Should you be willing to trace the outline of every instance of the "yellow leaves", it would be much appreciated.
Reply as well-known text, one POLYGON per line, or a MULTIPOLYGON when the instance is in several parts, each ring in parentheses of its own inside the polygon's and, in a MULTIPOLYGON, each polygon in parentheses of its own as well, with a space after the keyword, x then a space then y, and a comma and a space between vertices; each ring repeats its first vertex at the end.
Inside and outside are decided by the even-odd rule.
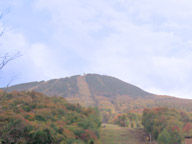
POLYGON ((63 130, 63 134, 68 138, 75 138, 75 136, 73 132, 65 128, 63 130))

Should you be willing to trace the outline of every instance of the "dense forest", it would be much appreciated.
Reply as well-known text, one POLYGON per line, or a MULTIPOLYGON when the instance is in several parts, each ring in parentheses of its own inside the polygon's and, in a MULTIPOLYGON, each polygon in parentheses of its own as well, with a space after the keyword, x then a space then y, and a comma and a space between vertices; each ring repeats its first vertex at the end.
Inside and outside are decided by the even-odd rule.
MULTIPOLYGON (((63 97, 49 97, 41 93, 32 91, 28 92, 17 92, 5 93, 0 90, 0 100, 1 104, 0 111, 0 142, 4 144, 26 144, 24 143, 33 144, 95 144, 99 143, 101 122, 100 119, 104 117, 100 115, 98 108, 83 107, 79 104, 74 104, 68 103, 63 97)), ((109 123, 115 124, 123 127, 134 128, 144 128, 144 129, 148 135, 148 140, 154 140, 161 144, 181 144, 185 138, 192 138, 192 115, 190 112, 163 107, 150 108, 152 109, 147 108, 143 110, 134 110, 118 114, 111 117, 109 123)))
POLYGON ((189 137, 189 139, 192 135, 192 118, 190 113, 185 112, 174 109, 162 108, 155 108, 151 109, 145 109, 143 112, 142 123, 146 131, 148 132, 151 137, 158 141, 159 144, 181 144, 184 139, 185 138, 189 137))
POLYGON ((89 144, 94 144, 98 143, 99 135, 99 128, 101 124, 98 110, 94 108, 85 108, 77 104, 71 104, 67 102, 64 98, 58 97, 48 97, 43 94, 35 92, 14 92, 5 94, 3 91, 0 91, 1 106, 0 109, 0 143, 9 144, 47 144, 82 144, 86 143, 89 144))

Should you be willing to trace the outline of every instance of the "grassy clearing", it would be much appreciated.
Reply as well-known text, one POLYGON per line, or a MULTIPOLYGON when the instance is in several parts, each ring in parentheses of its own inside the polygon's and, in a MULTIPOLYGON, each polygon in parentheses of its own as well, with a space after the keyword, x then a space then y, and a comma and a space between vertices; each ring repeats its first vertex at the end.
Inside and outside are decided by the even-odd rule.
POLYGON ((142 130, 140 129, 133 129, 122 127, 120 127, 116 125, 109 124, 105 124, 105 125, 106 126, 101 128, 101 134, 100 132, 101 138, 100 137, 101 144, 147 144, 144 140, 143 136, 142 135, 142 130))

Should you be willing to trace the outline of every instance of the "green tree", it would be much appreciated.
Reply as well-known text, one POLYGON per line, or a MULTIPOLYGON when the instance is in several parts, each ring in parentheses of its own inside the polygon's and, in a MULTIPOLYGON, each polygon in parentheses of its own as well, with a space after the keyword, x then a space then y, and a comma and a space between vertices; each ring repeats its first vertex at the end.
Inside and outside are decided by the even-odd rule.
POLYGON ((181 144, 183 139, 182 135, 180 135, 182 134, 176 131, 173 132, 170 132, 171 138, 171 144, 181 144))
POLYGON ((169 144, 171 141, 171 137, 165 128, 158 136, 158 140, 157 138, 158 144, 169 144))
POLYGON ((38 131, 34 134, 33 134, 32 138, 33 136, 33 144, 51 144, 53 141, 53 137, 51 135, 50 131, 47 129, 43 129, 45 130, 40 130, 38 131))

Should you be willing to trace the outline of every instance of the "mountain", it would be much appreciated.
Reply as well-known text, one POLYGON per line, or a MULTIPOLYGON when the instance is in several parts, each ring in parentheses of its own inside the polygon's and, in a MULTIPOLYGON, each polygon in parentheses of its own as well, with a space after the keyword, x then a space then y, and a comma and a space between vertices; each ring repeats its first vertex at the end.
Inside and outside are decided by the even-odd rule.
POLYGON ((105 115, 120 113, 125 112, 130 110, 134 110, 138 111, 144 108, 148 107, 148 108, 160 106, 167 106, 172 108, 176 108, 183 109, 187 111, 192 111, 192 100, 183 99, 167 96, 156 95, 145 91, 135 86, 128 83, 122 81, 116 78, 108 76, 95 74, 88 74, 83 76, 79 75, 58 79, 48 80, 50 81, 33 82, 15 85, 10 87, 8 91, 35 91, 44 93, 49 96, 59 96, 63 97, 72 103, 78 103, 84 106, 95 106, 99 108, 101 112, 105 115))
POLYGON ((147 92, 135 86, 122 81, 118 79, 113 77, 95 74, 89 74, 82 76, 80 75, 69 77, 58 79, 48 80, 50 81, 33 82, 15 85, 10 87, 8 91, 15 91, 13 90, 20 91, 27 91, 32 90, 45 93, 49 95, 50 96, 56 95, 64 97, 69 97, 79 95, 85 95, 89 96, 100 95, 107 97, 115 97, 121 95, 126 95, 132 97, 130 98, 135 98, 152 96, 153 94, 147 92))
POLYGON ((95 74, 89 74, 82 76, 80 75, 69 77, 58 79, 48 80, 50 81, 33 82, 15 85, 10 87, 8 91, 35 91, 39 92, 44 93, 49 96, 60 96, 65 98, 69 101, 75 103, 79 102, 80 104, 88 106, 97 106, 101 103, 100 100, 101 99, 109 101, 110 104, 114 103, 114 100, 123 98, 134 99, 144 98, 148 99, 153 97, 155 95, 150 93, 149 93, 135 86, 122 81, 118 79, 113 77, 95 74))

